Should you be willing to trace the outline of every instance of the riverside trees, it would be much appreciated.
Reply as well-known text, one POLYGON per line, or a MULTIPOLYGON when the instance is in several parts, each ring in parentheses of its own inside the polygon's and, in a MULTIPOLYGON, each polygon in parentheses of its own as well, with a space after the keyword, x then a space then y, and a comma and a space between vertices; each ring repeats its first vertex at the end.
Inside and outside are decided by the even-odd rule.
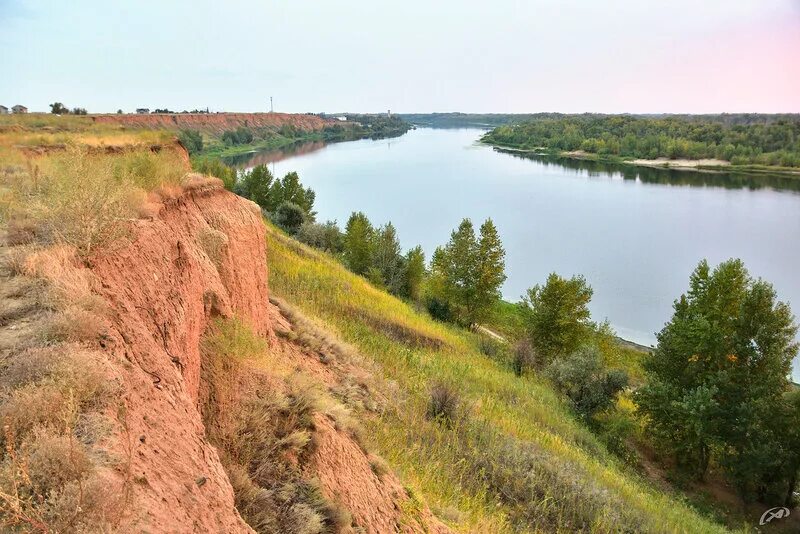
POLYGON ((672 318, 658 335, 658 347, 644 365, 648 383, 637 392, 636 400, 656 441, 673 453, 681 468, 702 479, 713 459, 720 465, 745 498, 756 497, 760 500, 793 493, 800 461, 796 430, 786 426, 798 420, 798 401, 787 394, 790 386, 787 376, 799 345, 794 341, 797 328, 788 305, 777 300, 773 286, 762 280, 753 280, 740 260, 729 260, 711 270, 706 260, 701 262, 690 277, 689 291, 676 301, 672 318))
POLYGON ((505 271, 505 252, 495 226, 491 219, 487 219, 481 226, 477 239, 471 219, 463 219, 459 226, 451 235, 451 239, 445 246, 437 248, 433 255, 431 263, 431 281, 430 285, 431 299, 429 306, 442 316, 468 325, 485 318, 500 297, 499 289, 506 278, 505 271))

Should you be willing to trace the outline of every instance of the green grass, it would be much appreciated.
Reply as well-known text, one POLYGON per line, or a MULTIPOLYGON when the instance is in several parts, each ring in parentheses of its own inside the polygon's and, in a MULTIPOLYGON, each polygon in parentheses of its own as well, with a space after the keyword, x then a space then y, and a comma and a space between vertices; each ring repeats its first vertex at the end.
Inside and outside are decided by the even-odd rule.
POLYGON ((382 374, 384 379, 398 385, 392 405, 379 416, 363 417, 369 445, 385 458, 411 490, 457 530, 478 532, 571 531, 724 532, 725 528, 705 518, 678 497, 663 494, 622 465, 583 424, 578 423, 549 385, 535 376, 516 378, 508 367, 480 353, 478 336, 434 321, 346 270, 331 257, 303 246, 269 226, 268 239, 271 290, 357 348, 382 374), (463 414, 453 425, 430 420, 426 416, 431 386, 445 382, 457 391, 463 414), (438 343, 412 343, 395 333, 414 332, 416 338, 435 339, 438 343))

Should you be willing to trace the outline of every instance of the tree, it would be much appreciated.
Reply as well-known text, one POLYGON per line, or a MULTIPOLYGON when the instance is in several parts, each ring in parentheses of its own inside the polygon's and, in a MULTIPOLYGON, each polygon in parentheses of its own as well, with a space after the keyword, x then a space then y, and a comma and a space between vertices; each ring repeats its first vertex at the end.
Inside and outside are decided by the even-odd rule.
POLYGON ((434 252, 431 263, 431 269, 434 279, 435 296, 444 301, 449 303, 448 308, 459 319, 469 324, 467 305, 472 299, 474 292, 477 267, 477 243, 472 222, 468 219, 463 219, 458 228, 451 235, 450 241, 443 247, 438 247, 434 252))
POLYGON ((403 288, 402 295, 416 302, 420 300, 422 283, 425 276, 425 256, 421 246, 416 246, 408 251, 405 257, 405 265, 403 275, 403 288))
POLYGON ((643 365, 649 382, 637 392, 636 399, 654 437, 674 454, 680 466, 702 479, 714 455, 745 498, 756 496, 762 499, 772 492, 776 485, 783 486, 790 477, 786 470, 790 460, 785 453, 790 436, 780 418, 788 409, 783 395, 789 387, 788 374, 799 346, 794 340, 797 330, 789 305, 778 301, 773 286, 762 280, 753 280, 740 260, 728 260, 711 271, 706 261, 701 262, 690 277, 689 290, 674 303, 674 315, 658 335, 658 347, 643 365))
POLYGON ((372 248, 372 257, 371 266, 376 269, 379 274, 382 284, 390 293, 398 294, 402 291, 403 277, 404 259, 401 254, 401 249, 394 226, 390 222, 377 230, 374 235, 374 240, 372 248))
POLYGON ((493 303, 500 299, 500 287, 507 277, 504 273, 505 262, 504 264, 505 251, 500 240, 498 232, 491 219, 487 219, 480 228, 480 236, 478 241, 474 297, 469 306, 470 310, 470 315, 474 321, 482 320, 491 309, 493 303))
POLYGON ((239 184, 237 180, 237 173, 235 169, 224 164, 221 160, 205 158, 202 159, 192 158, 192 168, 197 172, 216 177, 222 180, 225 188, 230 191, 234 191, 238 194, 242 194, 238 189, 239 184))
POLYGON ((74 107, 71 113, 75 115, 87 115, 88 111, 84 108, 76 107, 75 109, 74 107))
POLYGON ((576 351, 584 342, 592 330, 588 305, 594 292, 582 276, 575 276, 570 279, 565 279, 552 272, 544 286, 537 285, 527 291, 527 295, 523 299, 523 307, 527 332, 536 351, 542 359, 542 363, 546 363, 553 359, 576 351))
POLYGON ((69 113, 69 109, 60 102, 56 102, 49 105, 51 109, 51 113, 54 114, 67 114, 69 113))
POLYGON ((357 274, 365 275, 371 266, 373 252, 374 234, 374 230, 369 220, 363 212, 353 212, 348 220, 345 228, 344 243, 344 260, 350 270, 357 274))
POLYGON ((283 202, 276 210, 274 216, 274 220, 276 224, 290 234, 296 234, 307 218, 303 209, 299 206, 290 202, 283 202))
POLYGON ((264 210, 268 212, 274 212, 283 199, 276 199, 272 197, 271 190, 274 180, 272 175, 267 166, 262 164, 254 167, 243 174, 240 180, 240 194, 255 202, 264 210))
POLYGON ((437 248, 433 255, 431 264, 433 293, 431 303, 436 302, 438 306, 447 301, 447 308, 455 314, 457 320, 466 324, 471 324, 484 318, 499 297, 499 287, 505 279, 504 268, 504 251, 495 227, 489 218, 480 228, 480 238, 476 239, 473 225, 469 219, 464 218, 446 246, 437 248))

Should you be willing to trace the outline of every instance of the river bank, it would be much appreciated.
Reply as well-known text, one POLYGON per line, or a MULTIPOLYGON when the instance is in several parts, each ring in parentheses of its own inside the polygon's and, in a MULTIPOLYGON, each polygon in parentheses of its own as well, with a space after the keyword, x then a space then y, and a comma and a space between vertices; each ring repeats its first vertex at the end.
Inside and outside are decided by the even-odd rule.
POLYGON ((662 169, 696 171, 694 172, 749 174, 777 176, 800 179, 800 169, 787 167, 759 165, 734 165, 727 161, 715 159, 701 159, 697 160, 660 158, 650 159, 625 158, 618 156, 609 156, 596 154, 583 151, 549 151, 542 148, 526 149, 480 140, 480 144, 492 147, 499 152, 515 154, 559 158, 570 160, 588 161, 613 164, 662 169))

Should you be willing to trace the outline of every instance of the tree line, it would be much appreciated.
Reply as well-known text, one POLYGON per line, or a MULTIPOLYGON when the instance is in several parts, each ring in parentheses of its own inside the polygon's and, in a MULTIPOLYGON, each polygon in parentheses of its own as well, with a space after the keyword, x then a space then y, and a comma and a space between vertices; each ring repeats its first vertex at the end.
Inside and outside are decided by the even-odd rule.
POLYGON ((754 116, 747 120, 727 120, 726 116, 672 116, 650 117, 623 115, 588 115, 547 115, 517 124, 500 126, 485 135, 483 140, 489 143, 516 148, 557 152, 580 150, 602 156, 652 159, 662 157, 673 159, 680 158, 694 159, 715 158, 738 164, 755 164, 792 167, 800 166, 800 115, 754 116))
POLYGON ((78 115, 88 115, 86 108, 76 107, 71 110, 61 102, 55 102, 49 105, 52 114, 63 115, 69 114, 78 115))

